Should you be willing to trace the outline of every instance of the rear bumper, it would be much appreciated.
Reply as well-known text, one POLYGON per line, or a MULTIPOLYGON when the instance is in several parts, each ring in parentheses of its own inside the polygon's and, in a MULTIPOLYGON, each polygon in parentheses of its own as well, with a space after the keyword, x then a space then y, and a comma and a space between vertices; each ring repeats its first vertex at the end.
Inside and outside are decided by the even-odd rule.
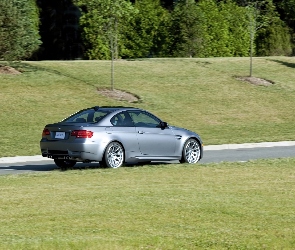
POLYGON ((54 159, 68 159, 78 161, 101 161, 104 153, 104 146, 90 141, 84 140, 79 141, 70 143, 62 141, 50 141, 42 139, 40 142, 40 147, 42 156, 54 159))

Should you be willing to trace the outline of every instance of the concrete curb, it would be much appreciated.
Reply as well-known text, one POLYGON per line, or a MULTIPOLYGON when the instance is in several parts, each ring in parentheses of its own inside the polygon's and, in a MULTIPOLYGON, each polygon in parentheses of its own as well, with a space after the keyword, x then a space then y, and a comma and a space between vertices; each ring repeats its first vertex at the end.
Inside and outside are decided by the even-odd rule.
POLYGON ((235 144, 214 145, 212 145, 204 146, 204 150, 207 151, 219 150, 232 149, 243 149, 256 148, 275 147, 276 147, 295 146, 295 141, 283 141, 279 142, 269 142, 253 143, 235 144))
MULTIPOLYGON (((214 145, 212 145, 204 146, 204 151, 214 151, 218 150, 235 149, 246 149, 255 148, 276 147, 295 146, 295 141, 283 141, 279 142, 268 142, 254 143, 234 144, 214 145)), ((45 161, 52 161, 51 159, 43 157, 40 155, 36 155, 34 156, 26 156, 6 157, 0 158, 0 164, 3 163, 18 163, 24 162, 45 161)))

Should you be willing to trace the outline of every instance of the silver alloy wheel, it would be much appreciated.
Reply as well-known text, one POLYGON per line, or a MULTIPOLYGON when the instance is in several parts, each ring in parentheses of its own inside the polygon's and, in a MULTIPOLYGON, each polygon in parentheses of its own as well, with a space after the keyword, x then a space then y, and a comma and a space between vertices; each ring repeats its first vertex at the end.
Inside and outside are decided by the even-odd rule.
POLYGON ((191 164, 194 163, 198 162, 200 159, 201 154, 200 147, 200 146, 197 140, 193 139, 189 139, 185 144, 184 146, 183 153, 183 162, 186 162, 191 164))
POLYGON ((121 144, 117 142, 111 142, 107 147, 105 153, 105 158, 104 156, 106 166, 110 168, 117 168, 123 165, 124 159, 124 150, 121 144))

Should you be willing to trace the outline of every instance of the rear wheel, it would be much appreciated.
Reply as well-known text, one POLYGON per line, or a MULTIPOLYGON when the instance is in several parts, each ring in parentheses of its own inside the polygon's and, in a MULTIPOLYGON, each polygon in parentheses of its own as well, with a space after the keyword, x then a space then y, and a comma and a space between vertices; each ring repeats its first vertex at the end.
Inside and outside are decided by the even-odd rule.
POLYGON ((69 160, 59 159, 54 159, 55 164, 60 168, 63 169, 71 168, 75 166, 74 165, 76 164, 76 161, 69 160))
POLYGON ((181 163, 188 163, 192 164, 198 162, 200 159, 201 155, 201 151, 199 142, 195 139, 191 138, 185 144, 183 148, 181 163))
POLYGON ((124 151, 123 147, 120 143, 116 142, 111 142, 107 147, 105 151, 104 158, 104 165, 105 165, 110 168, 117 168, 122 166, 124 162, 124 151))

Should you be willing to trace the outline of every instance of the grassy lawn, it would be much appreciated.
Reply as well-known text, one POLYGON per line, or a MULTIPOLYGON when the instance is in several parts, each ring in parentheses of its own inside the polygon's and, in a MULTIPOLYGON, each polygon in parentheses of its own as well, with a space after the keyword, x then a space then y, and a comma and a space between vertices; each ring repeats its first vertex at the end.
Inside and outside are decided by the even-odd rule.
POLYGON ((0 249, 151 249, 295 249, 295 243, 295 199, 295 174, 294 169, 295 159, 280 159, 276 160, 261 160, 244 163, 233 163, 186 165, 175 164, 126 167, 115 169, 99 169, 72 170, 61 172, 57 170, 45 173, 0 176, 1 201, 0 212, 1 221, 0 234, 0 249))
POLYGON ((110 61, 48 61, 16 63, 14 66, 23 72, 19 75, 0 75, 0 142, 1 146, 0 157, 20 155, 34 155, 39 154, 39 142, 44 125, 48 123, 58 121, 78 110, 87 107, 97 105, 125 105, 139 107, 151 111, 170 124, 187 128, 199 133, 204 141, 205 145, 214 144, 254 142, 289 140, 294 140, 295 128, 295 81, 295 59, 286 57, 268 57, 264 58, 254 58, 254 76, 268 79, 276 83, 271 86, 257 86, 237 80, 234 76, 247 76, 249 72, 249 58, 217 58, 195 59, 149 59, 129 61, 122 60, 115 62, 115 88, 133 93, 141 98, 141 102, 133 103, 113 100, 98 94, 97 88, 110 87, 110 61))
MULTIPOLYGON (((0 208, 0 249, 78 249, 257 249, 295 249, 295 217, 295 182, 294 159, 261 160, 242 163, 199 164, 195 165, 181 164, 154 165, 127 167, 116 169, 76 169, 62 172, 57 170, 50 172, 0 176, 1 203, 0 208)), ((254 58, 254 76, 275 82, 270 86, 258 86, 237 80, 236 76, 247 76, 249 71, 249 58, 173 59, 149 59, 129 61, 121 60, 115 63, 115 88, 133 93, 141 98, 141 102, 133 103, 113 100, 99 94, 96 89, 110 86, 110 61, 59 61, 21 62, 13 65, 23 74, 15 75, 0 74, 0 156, 31 155, 39 154, 39 141, 45 124, 57 121, 82 108, 97 105, 127 105, 147 109, 171 124, 187 128, 200 133, 205 145, 214 144, 294 140, 295 130, 295 59, 286 57, 254 58)))

